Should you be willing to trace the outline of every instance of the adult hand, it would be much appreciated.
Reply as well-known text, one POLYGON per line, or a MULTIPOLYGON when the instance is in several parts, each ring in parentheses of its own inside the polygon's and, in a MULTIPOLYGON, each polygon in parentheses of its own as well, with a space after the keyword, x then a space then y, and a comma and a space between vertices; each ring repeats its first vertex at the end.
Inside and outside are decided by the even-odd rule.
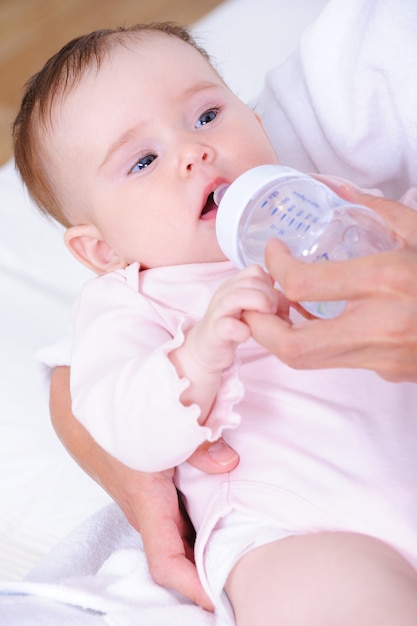
POLYGON ((266 264, 274 279, 278 282, 289 299, 294 302, 309 301, 346 300, 348 305, 339 317, 329 320, 312 319, 293 324, 286 317, 245 312, 244 317, 255 339, 290 366, 297 369, 340 368, 364 368, 376 371, 382 378, 392 381, 417 381, 417 211, 397 202, 360 193, 349 188, 339 191, 346 199, 372 208, 383 218, 403 245, 397 249, 343 262, 306 264, 293 258, 286 247, 276 239, 268 241, 266 252, 266 264))
MULTIPOLYGON (((155 582, 165 587, 171 588, 208 610, 213 610, 213 606, 201 585, 193 560, 193 529, 180 504, 173 480, 174 469, 156 473, 143 473, 128 468, 100 448, 85 429, 72 415, 68 367, 59 367, 54 370, 51 381, 50 408, 52 422, 57 433, 67 449, 81 467, 97 482, 101 485, 118 504, 132 525, 141 533, 151 575, 155 582)), ((213 444, 206 443, 195 452, 188 462, 208 473, 224 473, 232 470, 239 462, 238 455, 220 440, 213 444)))

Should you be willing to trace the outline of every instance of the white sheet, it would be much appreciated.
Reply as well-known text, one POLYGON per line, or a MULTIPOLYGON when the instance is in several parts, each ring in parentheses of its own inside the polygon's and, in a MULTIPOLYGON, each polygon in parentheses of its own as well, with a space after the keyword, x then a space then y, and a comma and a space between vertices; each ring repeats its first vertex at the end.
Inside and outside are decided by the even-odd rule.
POLYGON ((108 501, 104 493, 81 472, 62 448, 50 426, 46 391, 42 387, 34 359, 35 352, 43 345, 61 334, 67 324, 72 299, 85 272, 72 261, 63 246, 60 232, 45 222, 28 202, 11 163, 0 169, 0 205, 1 209, 0 268, 2 303, 0 311, 1 354, 0 365, 0 470, 2 478, 0 485, 0 577, 20 577, 46 552, 84 518, 86 513, 91 513, 108 501))

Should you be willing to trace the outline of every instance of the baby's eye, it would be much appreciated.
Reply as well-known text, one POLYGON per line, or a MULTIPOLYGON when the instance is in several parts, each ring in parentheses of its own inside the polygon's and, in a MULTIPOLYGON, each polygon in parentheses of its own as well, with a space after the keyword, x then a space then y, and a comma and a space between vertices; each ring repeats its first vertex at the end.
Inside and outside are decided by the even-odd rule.
POLYGON ((157 160, 157 155, 151 154, 147 154, 139 159, 138 161, 131 170, 131 174, 142 170, 149 166, 156 158, 157 160))
POLYGON ((206 111, 205 111, 198 119, 196 123, 196 128, 209 124, 211 122, 217 117, 218 113, 218 109, 210 109, 206 111))

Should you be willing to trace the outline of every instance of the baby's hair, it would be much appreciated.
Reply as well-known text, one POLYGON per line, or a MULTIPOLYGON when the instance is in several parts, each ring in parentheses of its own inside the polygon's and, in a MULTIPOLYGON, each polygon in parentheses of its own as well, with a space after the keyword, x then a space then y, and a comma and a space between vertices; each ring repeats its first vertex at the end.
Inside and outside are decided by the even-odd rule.
POLYGON ((209 63, 210 60, 205 50, 199 46, 189 32, 183 27, 172 22, 159 22, 98 30, 71 40, 46 62, 43 68, 28 80, 19 111, 13 125, 13 138, 14 156, 17 169, 31 196, 42 213, 52 217, 66 227, 72 226, 61 208, 45 163, 45 143, 42 139, 50 130, 52 110, 58 98, 62 99, 69 90, 79 82, 85 71, 94 63, 98 69, 104 59, 117 46, 122 45, 126 46, 144 33, 160 32, 180 39, 195 48, 209 63))

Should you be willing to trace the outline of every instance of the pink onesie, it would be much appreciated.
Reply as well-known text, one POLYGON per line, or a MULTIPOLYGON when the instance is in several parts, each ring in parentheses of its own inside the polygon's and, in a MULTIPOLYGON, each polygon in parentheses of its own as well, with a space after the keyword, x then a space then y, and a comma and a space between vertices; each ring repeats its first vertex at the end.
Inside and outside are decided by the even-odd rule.
POLYGON ((184 495, 190 515, 198 533, 197 560, 204 562, 204 549, 211 532, 221 518, 233 510, 256 515, 275 524, 280 535, 329 529, 354 531, 378 537, 397 547, 417 568, 417 384, 385 382, 372 372, 359 370, 294 371, 250 339, 238 348, 234 365, 224 374, 215 404, 204 427, 198 426, 199 407, 184 407, 178 399, 188 381, 180 380, 166 354, 183 341, 183 330, 202 316, 215 289, 237 270, 228 262, 167 267, 140 271, 138 265, 91 280, 84 287, 76 310, 71 385, 74 413, 104 448, 129 466, 152 472, 179 464, 175 482, 184 495), (199 443, 222 435, 242 458, 236 470, 226 475, 207 475, 183 463, 199 443))

